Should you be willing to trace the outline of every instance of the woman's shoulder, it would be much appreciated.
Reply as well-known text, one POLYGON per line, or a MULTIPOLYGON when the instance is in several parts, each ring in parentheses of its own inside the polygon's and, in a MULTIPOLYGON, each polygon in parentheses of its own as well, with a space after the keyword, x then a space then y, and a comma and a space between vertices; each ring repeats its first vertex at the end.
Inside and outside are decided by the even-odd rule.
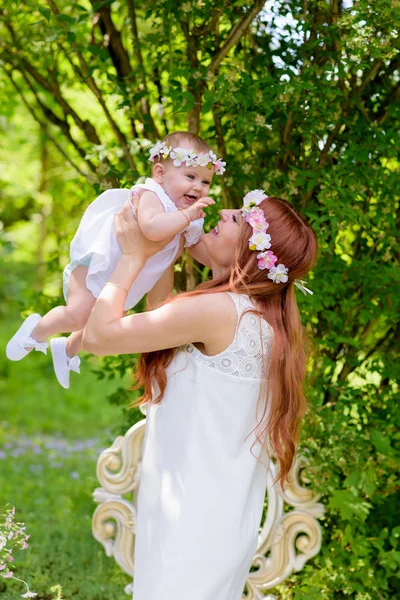
POLYGON ((189 303, 191 307, 199 309, 201 312, 206 311, 210 315, 225 313, 226 311, 236 313, 234 304, 227 292, 210 292, 208 293, 201 293, 188 296, 184 294, 176 296, 175 300, 178 300, 189 303))
POLYGON ((256 302, 252 297, 247 294, 240 293, 227 292, 235 305, 238 317, 245 320, 247 325, 253 328, 257 328, 261 325, 264 334, 269 335, 273 334, 273 329, 269 322, 266 320, 256 302))
POLYGON ((228 291, 202 294, 187 297, 191 304, 190 310, 195 321, 202 324, 203 341, 199 350, 207 356, 215 356, 224 352, 229 348, 250 349, 258 348, 262 344, 269 344, 273 331, 252 300, 247 294, 236 293, 228 291))
POLYGON ((227 327, 230 328, 236 324, 237 318, 237 311, 230 297, 224 292, 213 292, 209 293, 203 293, 192 295, 183 294, 175 297, 175 302, 180 303, 176 305, 177 309, 189 315, 193 323, 199 323, 204 331, 207 330, 207 336, 212 337, 220 332, 227 327))
POLYGON ((183 302, 183 306, 198 319, 202 319, 207 318, 207 323, 203 322, 205 326, 220 328, 237 322, 237 319, 243 315, 253 315, 253 318, 264 320, 256 305, 248 295, 226 291, 222 292, 214 292, 202 293, 191 295, 182 294, 175 297, 175 301, 183 302))
POLYGON ((194 304, 213 312, 228 311, 234 313, 240 312, 248 307, 257 310, 254 304, 248 295, 227 291, 221 291, 219 292, 215 292, 203 293, 187 297, 192 300, 194 304))

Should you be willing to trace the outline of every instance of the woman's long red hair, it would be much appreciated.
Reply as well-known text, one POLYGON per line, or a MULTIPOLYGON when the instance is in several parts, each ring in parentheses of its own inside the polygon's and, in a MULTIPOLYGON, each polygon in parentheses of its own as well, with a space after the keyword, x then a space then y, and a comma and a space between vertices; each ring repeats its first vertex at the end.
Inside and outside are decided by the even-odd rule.
MULTIPOLYGON (((180 294, 178 298, 229 291, 250 296, 262 317, 272 326, 274 333, 272 351, 268 358, 266 396, 260 398, 257 414, 261 415, 254 431, 257 441, 267 449, 267 441, 278 461, 281 486, 286 481, 294 459, 299 439, 299 426, 306 409, 306 402, 303 387, 309 350, 309 345, 299 314, 293 280, 305 277, 314 264, 317 256, 317 241, 314 231, 304 218, 285 200, 270 196, 259 204, 269 224, 268 232, 271 236, 272 251, 289 270, 289 282, 277 284, 267 278, 268 271, 258 269, 257 252, 250 250, 248 241, 252 233, 251 225, 243 223, 242 229, 233 265, 230 272, 223 277, 205 282, 192 292, 180 294)), ((144 393, 135 405, 151 401, 157 403, 162 400, 167 384, 166 370, 177 349, 166 349, 159 351, 141 354, 136 373, 137 387, 144 386, 144 393), (159 394, 153 398, 153 392, 157 387, 159 394)), ((167 302, 174 301, 178 296, 168 298, 167 302)))

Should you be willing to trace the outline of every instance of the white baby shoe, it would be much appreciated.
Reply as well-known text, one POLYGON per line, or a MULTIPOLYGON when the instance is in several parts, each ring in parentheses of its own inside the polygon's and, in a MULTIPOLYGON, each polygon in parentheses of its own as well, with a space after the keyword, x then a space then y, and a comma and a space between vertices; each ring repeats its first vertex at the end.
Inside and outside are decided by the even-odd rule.
POLYGON ((58 338, 54 338, 50 340, 50 346, 52 354, 53 364, 56 377, 61 386, 67 390, 70 386, 70 370, 80 374, 80 360, 78 356, 76 356, 69 358, 66 353, 66 347, 67 337, 60 337, 58 338))
POLYGON ((31 333, 41 319, 41 315, 35 313, 28 316, 18 330, 10 340, 7 345, 6 350, 6 354, 7 358, 14 361, 18 361, 25 357, 29 353, 32 348, 45 354, 47 354, 48 342, 39 342, 31 338, 31 333))

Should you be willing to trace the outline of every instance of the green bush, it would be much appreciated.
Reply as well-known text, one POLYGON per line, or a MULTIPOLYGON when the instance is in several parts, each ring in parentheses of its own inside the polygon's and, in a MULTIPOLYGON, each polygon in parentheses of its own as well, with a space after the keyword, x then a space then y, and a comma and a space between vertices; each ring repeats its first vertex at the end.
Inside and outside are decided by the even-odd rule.
MULTIPOLYGON (((227 174, 213 189, 220 202, 210 212, 210 227, 220 206, 238 206, 246 190, 263 187, 268 194, 286 197, 309 218, 317 233, 320 247, 319 261, 308 282, 315 296, 298 297, 303 320, 320 350, 310 366, 309 409, 302 434, 311 459, 308 477, 327 505, 321 554, 279 588, 282 598, 368 598, 391 599, 399 596, 398 493, 398 361, 395 348, 399 338, 399 256, 398 139, 399 117, 398 88, 398 3, 387 0, 358 1, 331 0, 217 3, 212 0, 176 2, 106 2, 60 5, 27 2, 22 12, 17 2, 6 0, 0 20, 2 73, 0 83, 3 141, 0 156, 8 167, 1 176, 0 195, 5 208, 0 250, 5 263, 30 262, 40 266, 31 288, 25 285, 23 276, 2 281, 3 294, 23 311, 38 305, 45 309, 58 302, 61 270, 67 259, 68 245, 83 209, 99 190, 111 185, 127 186, 149 171, 145 150, 152 141, 177 128, 187 128, 204 136, 227 161, 227 174)), ((100 370, 104 378, 125 376, 132 367, 131 357, 107 359, 100 370)), ((127 393, 113 394, 113 401, 127 403, 127 393)), ((138 413, 127 413, 127 424, 139 418, 138 413)), ((195 271, 197 279, 207 275, 195 271)))

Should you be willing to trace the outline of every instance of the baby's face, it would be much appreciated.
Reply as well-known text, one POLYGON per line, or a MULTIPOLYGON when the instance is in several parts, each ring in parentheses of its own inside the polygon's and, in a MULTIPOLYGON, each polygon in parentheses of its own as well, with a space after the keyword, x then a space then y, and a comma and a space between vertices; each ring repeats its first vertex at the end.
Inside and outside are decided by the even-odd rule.
POLYGON ((167 160, 164 164, 165 169, 161 184, 163 188, 178 208, 187 208, 200 198, 208 195, 214 171, 202 166, 190 167, 183 165, 179 167, 175 167, 171 160, 167 160))

